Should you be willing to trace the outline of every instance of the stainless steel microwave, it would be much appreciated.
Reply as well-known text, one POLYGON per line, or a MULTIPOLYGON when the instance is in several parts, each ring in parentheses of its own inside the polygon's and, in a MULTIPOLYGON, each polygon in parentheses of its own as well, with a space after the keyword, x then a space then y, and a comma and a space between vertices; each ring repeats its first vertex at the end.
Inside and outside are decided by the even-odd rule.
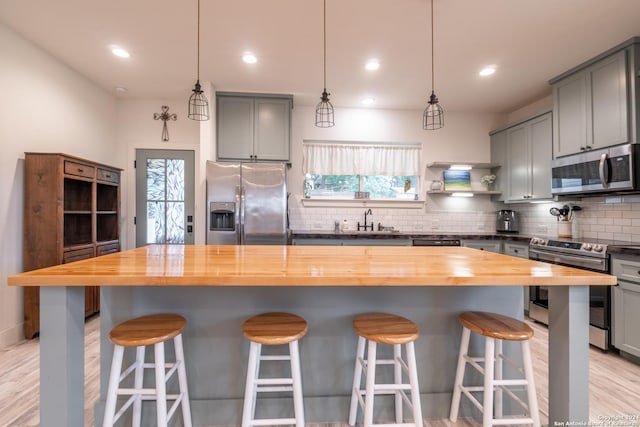
POLYGON ((640 154, 640 144, 629 144, 590 151, 553 160, 552 165, 552 195, 594 195, 610 193, 623 193, 640 192, 640 182, 638 161, 640 154))

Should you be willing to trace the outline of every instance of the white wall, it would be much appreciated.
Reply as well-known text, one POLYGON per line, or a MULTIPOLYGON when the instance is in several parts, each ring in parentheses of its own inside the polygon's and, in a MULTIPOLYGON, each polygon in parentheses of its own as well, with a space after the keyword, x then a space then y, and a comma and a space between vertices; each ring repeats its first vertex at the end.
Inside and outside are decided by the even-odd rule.
POLYGON ((347 219, 353 223, 362 219, 362 208, 333 208, 303 207, 301 201, 303 184, 302 161, 302 144, 304 140, 325 140, 393 142, 418 142, 422 144, 422 178, 421 199, 426 199, 425 208, 419 210, 402 208, 374 209, 374 220, 404 231, 441 231, 448 230, 471 231, 489 231, 486 227, 495 225, 496 204, 487 196, 480 196, 469 199, 455 199, 444 196, 424 196, 431 180, 439 176, 441 171, 426 169, 426 164, 436 161, 475 162, 490 162, 490 141, 489 132, 505 122, 506 115, 445 112, 445 128, 434 131, 422 130, 422 111, 404 110, 354 109, 335 108, 335 124, 334 128, 319 128, 315 126, 315 107, 303 106, 294 106, 292 145, 291 153, 292 167, 289 172, 290 214, 292 228, 300 230, 331 230, 335 219, 347 219), (467 220, 450 214, 470 211, 480 214, 475 216, 464 214, 467 220))
POLYGON ((73 155, 120 167, 125 166, 115 139, 116 99, 79 74, 4 26, 0 24, 0 51, 2 55, 0 66, 0 233, 0 338, 0 349, 22 338, 22 322, 23 314, 22 289, 6 286, 7 276, 22 271, 23 185, 24 152, 59 152, 73 155))
MULTIPOLYGON (((184 98, 169 99, 122 100, 118 102, 117 113, 117 135, 118 145, 122 147, 126 157, 123 181, 123 202, 122 221, 124 225, 122 240, 124 249, 135 248, 135 227, 133 221, 135 214, 135 170, 133 166, 137 149, 191 150, 195 151, 196 178, 195 207, 196 216, 195 221, 196 238, 203 238, 198 243, 204 243, 204 197, 201 187, 204 179, 199 171, 199 158, 209 155, 207 149, 203 154, 200 149, 200 123, 204 126, 210 126, 215 120, 215 108, 210 112, 212 119, 207 122, 199 122, 188 119, 187 102, 190 95, 190 88, 185 88, 184 98), (162 120, 153 120, 153 114, 161 112, 162 105, 169 105, 169 113, 177 113, 177 120, 167 122, 170 141, 161 141, 162 127, 162 120)), ((208 147, 209 143, 202 146, 208 147)))

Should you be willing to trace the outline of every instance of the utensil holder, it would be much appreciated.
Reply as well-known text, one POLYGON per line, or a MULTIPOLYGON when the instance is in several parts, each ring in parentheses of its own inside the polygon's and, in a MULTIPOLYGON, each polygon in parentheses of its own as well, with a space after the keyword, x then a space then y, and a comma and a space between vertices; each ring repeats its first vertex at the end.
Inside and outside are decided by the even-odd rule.
POLYGON ((570 221, 559 221, 558 224, 558 237, 563 238, 572 238, 572 222, 570 221))

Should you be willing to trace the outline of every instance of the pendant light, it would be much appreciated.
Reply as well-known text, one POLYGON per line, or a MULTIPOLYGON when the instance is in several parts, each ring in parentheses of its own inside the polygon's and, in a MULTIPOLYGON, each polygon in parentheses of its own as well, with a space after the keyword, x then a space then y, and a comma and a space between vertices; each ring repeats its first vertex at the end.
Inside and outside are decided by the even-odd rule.
POLYGON ((332 127, 335 125, 334 118, 334 111, 333 106, 329 100, 329 94, 326 89, 326 0, 324 0, 323 19, 323 45, 324 87, 321 98, 321 102, 316 106, 316 113, 315 126, 323 128, 332 127))
POLYGON ((426 108, 423 115, 423 129, 428 130, 435 130, 444 127, 444 110, 440 105, 437 97, 434 91, 434 27, 433 23, 434 19, 433 8, 433 0, 430 0, 431 4, 431 81, 432 91, 426 108))
POLYGON ((188 118, 194 120, 201 121, 205 121, 209 119, 209 103, 201 88, 199 81, 200 55, 199 56, 200 42, 200 0, 198 0, 197 21, 197 80, 192 94, 189 99, 188 108, 188 118))

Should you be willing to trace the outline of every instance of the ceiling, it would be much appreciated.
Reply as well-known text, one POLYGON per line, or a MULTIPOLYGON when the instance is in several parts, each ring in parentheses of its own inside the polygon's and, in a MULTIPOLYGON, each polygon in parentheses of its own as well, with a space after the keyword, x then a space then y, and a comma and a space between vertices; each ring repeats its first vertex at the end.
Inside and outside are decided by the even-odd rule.
MULTIPOLYGON (((435 90, 445 111, 506 113, 549 95, 548 79, 640 33, 640 0, 434 0, 435 40, 435 90), (477 73, 486 64, 497 64, 498 70, 493 76, 482 78, 477 73)), ((107 1, 67 0, 1 0, 0 21, 118 97, 130 99, 189 97, 196 78, 197 0, 115 0, 107 1), (127 60, 111 55, 110 45, 120 45, 132 54, 127 60), (128 88, 125 93, 116 92, 115 87, 128 88)), ((200 81, 210 81, 217 90, 293 94, 297 104, 316 105, 323 89, 322 0, 201 0, 200 81), (247 65, 240 58, 245 51, 252 51, 258 58, 257 64, 247 65)), ((432 88, 429 0, 327 0, 327 89, 336 107, 362 107, 360 100, 367 95, 376 99, 370 108, 423 109, 432 88), (368 58, 377 58, 382 66, 375 72, 363 70, 368 58)))

